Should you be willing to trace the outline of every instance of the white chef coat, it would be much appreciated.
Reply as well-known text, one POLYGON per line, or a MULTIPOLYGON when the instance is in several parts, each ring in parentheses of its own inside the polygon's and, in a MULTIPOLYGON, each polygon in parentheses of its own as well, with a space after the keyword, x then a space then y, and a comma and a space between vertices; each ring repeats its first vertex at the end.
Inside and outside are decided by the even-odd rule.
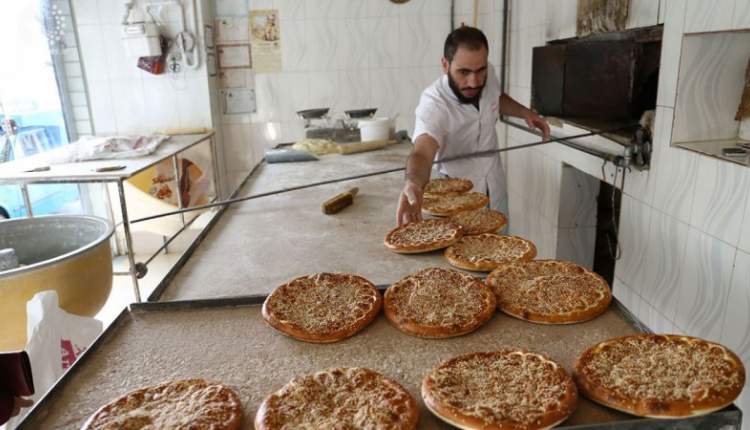
MULTIPOLYGON (((447 73, 443 75, 423 91, 415 115, 414 142, 422 133, 430 136, 440 145, 435 160, 480 151, 498 149, 497 135, 495 126, 499 116, 499 98, 501 94, 501 88, 492 65, 488 65, 487 78, 479 103, 479 110, 471 103, 464 104, 460 102, 450 87, 447 73)), ((469 179, 473 182, 475 191, 489 194, 491 208, 507 214, 507 195, 506 180, 499 154, 494 154, 484 157, 476 157, 436 164, 439 175, 469 179)))

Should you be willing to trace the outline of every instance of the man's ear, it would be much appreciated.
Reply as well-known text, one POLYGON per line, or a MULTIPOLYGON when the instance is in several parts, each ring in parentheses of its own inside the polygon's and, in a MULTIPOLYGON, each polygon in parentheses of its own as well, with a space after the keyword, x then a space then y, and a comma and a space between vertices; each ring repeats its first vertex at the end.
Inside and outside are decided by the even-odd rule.
POLYGON ((441 62, 442 68, 444 73, 449 74, 450 62, 444 57, 441 58, 441 62))

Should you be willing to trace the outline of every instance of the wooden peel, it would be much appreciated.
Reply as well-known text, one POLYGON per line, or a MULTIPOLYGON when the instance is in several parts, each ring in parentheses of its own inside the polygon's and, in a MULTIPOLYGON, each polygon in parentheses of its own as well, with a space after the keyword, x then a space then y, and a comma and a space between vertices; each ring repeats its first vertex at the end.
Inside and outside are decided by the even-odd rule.
POLYGON ((354 197, 358 192, 358 188, 355 187, 347 191, 339 194, 323 203, 321 207, 323 214, 333 214, 337 213, 346 207, 352 204, 354 197))

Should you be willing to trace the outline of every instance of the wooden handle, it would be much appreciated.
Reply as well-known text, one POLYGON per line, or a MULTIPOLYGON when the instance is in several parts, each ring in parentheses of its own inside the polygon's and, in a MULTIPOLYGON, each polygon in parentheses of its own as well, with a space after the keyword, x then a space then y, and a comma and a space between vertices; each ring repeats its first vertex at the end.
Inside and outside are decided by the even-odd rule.
POLYGON ((340 211, 344 208, 352 204, 354 196, 358 193, 359 189, 355 187, 347 191, 339 194, 328 200, 321 205, 321 209, 323 213, 328 214, 334 214, 340 211))

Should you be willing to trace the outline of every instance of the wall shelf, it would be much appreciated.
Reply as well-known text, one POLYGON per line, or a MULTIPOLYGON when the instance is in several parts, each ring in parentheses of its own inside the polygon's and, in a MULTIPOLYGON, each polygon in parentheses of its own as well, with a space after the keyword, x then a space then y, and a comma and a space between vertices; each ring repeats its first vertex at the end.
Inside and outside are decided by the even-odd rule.
POLYGON ((748 157, 728 157, 721 154, 722 148, 732 147, 738 148, 737 143, 747 142, 739 139, 740 122, 734 119, 745 85, 745 75, 750 55, 750 30, 739 30, 704 33, 685 34, 683 39, 678 78, 672 145, 727 161, 748 166, 750 162, 748 157))

